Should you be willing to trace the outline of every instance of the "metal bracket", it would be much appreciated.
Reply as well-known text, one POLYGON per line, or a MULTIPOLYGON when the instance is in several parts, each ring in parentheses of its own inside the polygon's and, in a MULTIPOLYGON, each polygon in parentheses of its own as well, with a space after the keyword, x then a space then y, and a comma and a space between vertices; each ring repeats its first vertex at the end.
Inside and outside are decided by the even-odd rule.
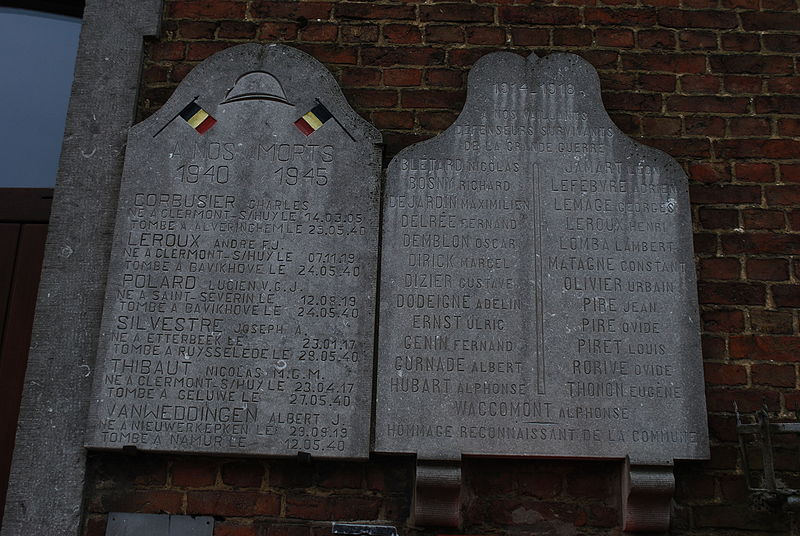
POLYGON ((423 460, 417 460, 414 493, 412 503, 412 516, 411 523, 416 526, 424 526, 461 527, 461 487, 462 479, 460 462, 439 462, 423 460))
POLYGON ((622 500, 623 530, 634 532, 667 532, 670 524, 670 510, 675 488, 675 481, 672 465, 641 465, 631 463, 630 459, 626 459, 623 467, 622 482, 622 500))
POLYGON ((398 532, 394 526, 380 525, 370 525, 341 523, 334 523, 332 527, 332 533, 340 535, 363 536, 398 536, 398 532))
POLYGON ((742 422, 738 407, 734 404, 736 416, 736 427, 743 469, 747 486, 756 505, 765 509, 784 507, 787 510, 796 511, 800 510, 800 490, 779 487, 775 474, 774 461, 773 435, 784 434, 800 434, 800 423, 795 422, 783 423, 771 423, 766 408, 756 412, 754 424, 746 424, 742 422), (760 486, 754 482, 748 454, 744 439, 744 435, 752 435, 756 437, 761 446, 762 464, 762 474, 760 486))

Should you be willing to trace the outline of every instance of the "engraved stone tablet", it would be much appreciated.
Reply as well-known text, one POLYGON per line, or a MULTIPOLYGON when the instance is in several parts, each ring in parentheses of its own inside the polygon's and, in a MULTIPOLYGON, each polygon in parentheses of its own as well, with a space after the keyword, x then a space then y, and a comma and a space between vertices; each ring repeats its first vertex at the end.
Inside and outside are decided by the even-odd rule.
POLYGON ((319 457, 368 457, 369 443, 377 247, 381 134, 351 110, 330 73, 313 58, 293 48, 252 44, 221 51, 192 70, 160 112, 130 129, 107 287, 87 445, 96 448, 136 447, 145 450, 284 455, 306 452, 319 457))
POLYGON ((376 451, 417 453, 423 459, 456 459, 463 455, 513 455, 622 458, 629 456, 635 464, 707 457, 708 447, 687 177, 671 157, 628 139, 610 120, 602 104, 597 74, 586 61, 568 54, 524 58, 507 52, 482 57, 470 74, 466 107, 454 124, 442 135, 404 150, 389 165, 384 210, 376 428, 376 451))

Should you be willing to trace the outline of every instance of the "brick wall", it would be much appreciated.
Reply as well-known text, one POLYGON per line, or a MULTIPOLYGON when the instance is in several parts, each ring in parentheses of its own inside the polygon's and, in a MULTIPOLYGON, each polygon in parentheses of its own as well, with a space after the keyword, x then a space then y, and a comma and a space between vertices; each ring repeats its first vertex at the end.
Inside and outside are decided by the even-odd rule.
MULTIPOLYGON (((161 106, 190 69, 211 54, 234 44, 257 41, 286 43, 310 53, 332 70, 354 108, 384 132, 387 162, 400 148, 438 134, 452 122, 464 103, 466 72, 482 54, 507 49, 523 54, 568 51, 582 55, 599 70, 606 107, 623 132, 676 157, 690 174, 712 454, 709 462, 678 463, 673 532, 683 534, 785 533, 799 528, 791 516, 755 508, 749 501, 736 445, 734 400, 742 411, 753 412, 765 404, 774 418, 795 419, 800 411, 798 307, 800 303, 800 16, 797 0, 652 0, 645 5, 637 0, 473 1, 399 0, 360 1, 166 0, 162 36, 148 44, 141 94, 140 119, 161 106)), ((103 534, 104 513, 115 510, 216 515, 218 536, 305 536, 331 533, 326 520, 382 520, 402 527, 409 514, 413 458, 375 455, 370 463, 337 463, 142 455, 132 457, 96 453, 91 456, 87 511, 89 536, 103 534)), ((465 460, 465 534, 612 534, 619 531, 619 473, 615 463, 532 460, 465 460)), ((800 461, 796 443, 778 449, 777 468, 787 486, 800 489, 800 461)), ((403 528, 402 534, 436 534, 443 531, 416 532, 403 528)))

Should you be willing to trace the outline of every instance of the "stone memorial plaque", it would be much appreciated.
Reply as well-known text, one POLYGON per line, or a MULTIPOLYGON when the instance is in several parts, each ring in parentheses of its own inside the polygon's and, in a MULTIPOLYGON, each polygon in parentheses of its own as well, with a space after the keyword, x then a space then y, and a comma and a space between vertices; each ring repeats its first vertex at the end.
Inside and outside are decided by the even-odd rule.
POLYGON ((384 211, 376 420, 376 451, 416 453, 423 460, 453 460, 465 454, 629 458, 637 464, 708 457, 708 444, 687 178, 672 157, 627 138, 611 121, 603 106, 597 74, 588 62, 569 54, 525 58, 506 52, 483 57, 470 72, 466 106, 455 123, 438 137, 409 147, 394 158, 388 169, 384 211))
POLYGON ((234 47, 214 55, 192 71, 161 110, 130 130, 121 186, 86 446, 97 448, 136 447, 143 450, 274 455, 309 454, 316 457, 368 457, 372 386, 381 134, 351 110, 330 72, 307 54, 285 46, 252 44, 234 47))

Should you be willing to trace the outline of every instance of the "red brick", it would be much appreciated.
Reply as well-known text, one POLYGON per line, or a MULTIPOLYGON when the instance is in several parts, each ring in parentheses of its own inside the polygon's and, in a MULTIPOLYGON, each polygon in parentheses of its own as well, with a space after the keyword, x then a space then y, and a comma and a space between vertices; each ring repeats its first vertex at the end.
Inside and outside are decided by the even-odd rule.
POLYGON ((200 458, 196 460, 184 459, 178 460, 173 463, 171 468, 172 482, 173 486, 193 488, 212 486, 216 481, 217 469, 216 463, 200 458))
POLYGON ((724 118, 716 116, 688 114, 684 119, 684 129, 687 136, 699 136, 724 137, 726 127, 724 118))
POLYGON ((707 75, 685 75, 680 77, 682 91, 689 93, 718 93, 721 86, 721 81, 718 77, 707 75))
POLYGON ((228 490, 222 491, 211 490, 207 491, 191 491, 187 493, 187 513, 193 515, 238 516, 264 515, 273 516, 280 514, 281 499, 279 494, 250 491, 232 491, 228 490))
POLYGON ((658 20, 659 24, 666 27, 679 28, 701 28, 730 29, 738 27, 738 21, 735 13, 727 10, 692 10, 666 9, 660 9, 658 12, 658 20))
POLYGON ((349 97, 353 97, 351 101, 359 107, 368 108, 390 108, 396 106, 398 102, 397 90, 361 89, 349 89, 345 92, 349 97))
POLYGON ((783 255, 796 254, 800 254, 800 236, 791 234, 751 233, 740 233, 733 235, 722 236, 722 248, 726 253, 737 254, 779 254, 783 255))
POLYGON ((615 112, 611 112, 609 115, 612 121, 625 133, 630 136, 635 136, 640 135, 641 130, 640 127, 640 120, 639 116, 632 114, 615 112))
POLYGON ((789 276, 789 262, 785 259, 751 259, 747 259, 746 268, 748 279, 755 280, 780 281, 788 280, 789 276))
POLYGON ((726 73, 753 74, 784 74, 793 71, 793 59, 789 56, 772 56, 749 54, 734 54, 732 55, 712 55, 709 59, 710 65, 713 72, 726 73))
POLYGON ((382 75, 381 70, 372 68, 350 67, 346 67, 341 72, 341 84, 344 86, 353 87, 376 86, 380 84, 382 75))
POLYGON ((494 9, 489 6, 482 6, 474 4, 452 3, 438 3, 434 5, 421 5, 419 15, 420 21, 425 22, 435 21, 448 22, 494 22, 494 9))
POLYGON ((535 24, 558 25, 576 25, 581 23, 580 11, 576 8, 570 7, 561 7, 539 6, 535 8, 524 6, 501 6, 499 9, 499 19, 501 23, 509 24, 535 24))
POLYGON ((358 52, 356 48, 348 46, 344 47, 327 44, 310 44, 300 43, 295 46, 311 55, 318 60, 324 63, 335 64, 356 64, 358 61, 358 52))
POLYGON ((573 472, 567 474, 566 483, 566 492, 573 496, 602 499, 606 498, 611 492, 616 475, 611 474, 610 468, 606 467, 600 467, 600 463, 588 462, 584 462, 580 470, 573 472))
POLYGON ((796 185, 765 186, 765 197, 766 201, 769 206, 778 206, 785 205, 792 206, 800 204, 800 185, 796 185))
POLYGON ((149 48, 149 58, 153 61, 159 61, 163 60, 172 61, 178 61, 184 59, 185 49, 185 43, 169 42, 158 42, 156 43, 152 43, 149 48))
POLYGON ((550 33, 548 29, 532 28, 511 28, 511 37, 513 45, 524 46, 544 46, 550 44, 550 33))
POLYGON ((734 209, 721 209, 706 207, 700 207, 699 212, 699 218, 703 227, 707 229, 736 229, 739 225, 738 211, 734 209))
POLYGON ((700 275, 703 280, 732 280, 739 279, 740 275, 740 264, 738 258, 705 258, 700 260, 700 275))
POLYGON ((406 24, 387 24, 383 26, 383 34, 384 38, 388 43, 403 44, 411 44, 420 43, 422 40, 422 36, 419 28, 415 26, 406 24))
POLYGON ((751 309, 749 313, 751 326, 754 331, 766 334, 793 334, 793 316, 791 311, 771 311, 760 309, 751 309))
POLYGON ((250 12, 251 16, 255 18, 273 19, 278 18, 298 20, 302 18, 316 20, 320 19, 325 20, 329 18, 332 10, 332 3, 328 2, 315 2, 311 1, 295 2, 287 2, 284 0, 253 0, 251 3, 250 12))
POLYGON ((591 63, 597 70, 608 69, 612 69, 616 68, 619 58, 619 54, 613 51, 603 50, 583 50, 575 52, 583 58, 591 63))
POLYGON ((702 312, 703 327, 706 331, 715 332, 741 332, 744 328, 744 313, 739 310, 708 310, 702 312))
POLYGON ((259 39, 267 41, 292 40, 296 38, 299 29, 299 25, 293 22, 264 22, 259 29, 259 39))
POLYGON ((735 389, 711 387, 707 389, 707 407, 709 412, 721 412, 725 411, 732 412, 736 403, 741 412, 752 412, 760 410, 766 405, 769 410, 776 410, 780 408, 780 398, 779 394, 773 391, 759 390, 753 388, 745 389, 735 389))
POLYGON ((690 185, 690 199, 693 204, 730 204, 751 203, 756 204, 760 203, 761 197, 761 188, 758 186, 746 186, 721 184, 719 185, 690 185))
POLYGON ((760 335, 743 335, 739 336, 731 336, 729 341, 731 358, 794 362, 800 361, 800 337, 760 335))
POLYGON ((488 45, 502 45, 506 43, 506 32, 503 28, 491 27, 472 27, 468 26, 466 29, 467 42, 471 44, 488 45))
POLYGON ((598 72, 601 81, 600 86, 606 91, 627 91, 634 87, 636 82, 636 73, 625 73, 606 71, 598 72))
POLYGON ((705 72, 706 66, 706 57, 699 55, 677 54, 633 53, 623 53, 622 60, 623 60, 622 67, 627 70, 658 71, 680 73, 701 73, 705 72))
POLYGON ((217 22, 207 22, 186 20, 180 22, 178 25, 180 36, 185 39, 211 39, 214 37, 217 27, 217 22))
POLYGON ((784 395, 787 409, 792 411, 796 411, 800 410, 800 390, 792 393, 787 393, 784 395))
POLYGON ((730 135, 738 137, 759 137, 769 136, 771 131, 770 119, 758 117, 734 117, 729 120, 730 135))
POLYGON ((630 48, 635 46, 634 39, 634 34, 632 30, 626 29, 604 28, 598 28, 595 32, 596 41, 599 46, 605 46, 621 48, 630 48))
POLYGON ((338 463, 332 462, 318 466, 316 479, 318 487, 333 489, 358 489, 362 487, 363 473, 363 466, 359 465, 342 462, 338 463))
POLYGON ((377 519, 380 505, 380 498, 376 497, 350 496, 314 496, 306 494, 300 495, 290 495, 286 497, 285 517, 290 518, 296 518, 316 520, 326 520, 349 521, 363 519, 377 519))
POLYGON ((796 285, 774 285, 772 289, 775 305, 779 307, 800 307, 800 286, 796 285))
POLYGON ((247 525, 231 524, 231 522, 225 521, 216 521, 214 528, 214 536, 260 536, 257 528, 253 526, 247 525))
POLYGON ((794 158, 800 151, 800 140, 776 139, 759 139, 735 140, 724 140, 715 142, 715 146, 718 158, 794 158))
POLYGON ((695 232, 693 237, 694 249, 696 255, 715 255, 717 251, 717 235, 712 233, 705 233, 695 232))
POLYGON ((108 493, 93 497, 89 502, 89 512, 109 512, 116 511, 136 513, 167 513, 176 514, 181 513, 181 507, 184 493, 178 491, 156 490, 145 491, 141 490, 114 490, 108 493))
POLYGON ((461 88, 464 83, 463 81, 464 71, 452 69, 434 69, 426 69, 425 74, 425 80, 427 84, 431 86, 448 87, 461 88))
POLYGON ((771 163, 735 163, 734 168, 737 181, 744 182, 772 182, 775 180, 775 176, 773 166, 771 163))
POLYGON ((463 28, 460 26, 448 25, 427 25, 425 32, 425 38, 427 43, 463 43, 465 38, 463 28))
POLYGON ((265 472, 262 464, 254 461, 238 461, 240 462, 227 463, 223 465, 221 470, 222 480, 224 484, 240 488, 257 488, 261 487, 263 477, 265 472))
POLYGON ((786 118, 779 118, 778 123, 778 131, 781 136, 800 136, 800 119, 786 118))
POLYGON ((463 92, 459 91, 442 90, 434 89, 429 89, 425 90, 401 90, 401 105, 405 108, 453 108, 464 102, 464 97, 463 92))
POLYGON ((800 96, 765 96, 756 98, 755 106, 756 112, 760 114, 775 113, 782 114, 800 111, 800 96))
POLYGON ((724 86, 728 92, 739 94, 746 93, 757 93, 761 92, 762 83, 762 79, 759 77, 732 75, 724 76, 724 86))
POLYGON ((778 230, 786 228, 784 213, 776 210, 754 209, 742 210, 742 216, 745 230, 778 230))
POLYGON ((637 34, 638 38, 639 47, 643 49, 656 49, 671 50, 675 49, 676 41, 675 32, 670 30, 658 29, 649 29, 647 30, 639 30, 637 34))
POLYGON ((384 84, 388 86, 417 86, 420 84, 422 76, 422 71, 419 69, 409 69, 395 68, 384 70, 384 84))
MULTIPOLYGON (((667 108, 672 111, 710 113, 723 113, 742 114, 747 112, 750 99, 737 97, 705 96, 686 96, 676 95, 668 98, 667 103, 667 108)), ((682 78, 682 83, 685 78, 682 78)))
POLYGON ((203 60, 218 52, 230 47, 230 43, 214 41, 209 41, 205 42, 189 42, 186 55, 186 59, 192 61, 198 61, 203 60))
POLYGON ((726 343, 724 338, 708 334, 703 334, 701 340, 702 356, 704 360, 722 360, 727 358, 726 343))
POLYGON ((310 530, 308 526, 300 524, 270 524, 267 528, 266 533, 262 533, 258 536, 308 536, 310 530))
MULTIPOLYGON (((651 9, 623 8, 616 9, 602 8, 585 8, 584 15, 586 24, 593 24, 607 26, 626 26, 649 27, 655 26, 656 22, 656 16, 655 11, 651 9)), ((578 21, 573 21, 566 24, 573 24, 578 21)))
POLYGON ((748 34, 739 32, 731 33, 723 33, 721 36, 722 50, 744 52, 756 52, 760 50, 760 46, 759 36, 756 34, 748 34))
POLYGON ((800 164, 789 164, 781 163, 779 167, 780 167, 781 179, 785 182, 800 182, 800 164))
POLYGON ((444 50, 429 47, 409 48, 399 48, 377 47, 375 48, 367 48, 362 51, 362 60, 365 65, 378 66, 407 65, 424 65, 428 66, 441 65, 444 61, 444 50))
POLYGON ((411 129, 414 125, 414 118, 413 113, 406 111, 381 111, 371 113, 371 120, 378 129, 411 129))
POLYGON ((472 48, 468 49, 449 49, 448 56, 449 63, 453 66, 458 66, 471 67, 483 56, 491 52, 494 52, 494 49, 482 48, 472 48))
POLYGON ((766 295, 765 289, 763 284, 740 282, 713 282, 701 281, 699 284, 699 295, 700 303, 705 304, 734 305, 763 305, 765 301, 766 295))
POLYGON ((448 111, 426 111, 422 110, 417 112, 417 116, 420 128, 427 130, 442 131, 449 127, 454 122, 458 115, 456 112, 448 111))
POLYGON ((681 133, 682 123, 680 118, 666 117, 643 117, 641 123, 642 131, 645 135, 652 136, 679 136, 681 133))
POLYGON ((751 366, 751 375, 753 384, 777 387, 795 387, 796 383, 796 374, 794 365, 781 365, 762 363, 758 363, 751 366))
POLYGON ((716 363, 706 362, 704 365, 704 374, 706 383, 717 385, 747 385, 747 372, 746 367, 739 365, 723 363, 716 363))
POLYGON ((800 48, 800 35, 796 34, 765 34, 763 37, 766 50, 781 52, 796 53, 800 48))
POLYGON ((416 17, 415 7, 411 5, 387 5, 368 3, 337 3, 335 10, 335 18, 344 19, 375 20, 381 19, 398 20, 414 20, 416 17))
POLYGON ((142 81, 146 84, 165 83, 169 78, 169 69, 163 66, 151 64, 146 64, 142 71, 142 81))
POLYGON ((695 163, 689 165, 689 175, 693 181, 708 183, 730 181, 731 177, 729 168, 727 164, 713 163, 695 163))
POLYGON ((254 23, 242 21, 223 21, 220 25, 218 33, 218 37, 222 39, 253 39, 256 37, 258 30, 258 25, 254 23))
POLYGON ((800 26, 800 14, 796 13, 780 13, 758 12, 741 12, 742 25, 746 31, 771 31, 786 30, 795 33, 800 26))
POLYGON ((377 42, 379 38, 380 34, 379 26, 374 24, 349 24, 340 26, 341 38, 343 42, 352 43, 358 43, 377 42))
POLYGON ((336 40, 338 33, 338 25, 322 23, 312 21, 304 28, 300 31, 300 39, 306 41, 324 41, 331 42, 336 40))
POLYGON ((665 92, 671 92, 675 91, 677 79, 676 75, 662 74, 639 73, 638 76, 638 87, 643 90, 665 92))
POLYGON ((167 13, 169 18, 202 19, 232 19, 239 20, 244 19, 247 6, 245 3, 237 1, 221 0, 190 0, 192 1, 172 2, 167 4, 167 13))
POLYGON ((715 33, 707 31, 681 31, 678 35, 678 41, 682 50, 714 50, 718 48, 717 37, 715 33))
POLYGON ((609 92, 602 95, 603 100, 608 110, 645 111, 659 111, 661 108, 661 95, 645 94, 637 92, 621 92, 611 93, 609 92))
POLYGON ((593 38, 591 30, 582 28, 555 28, 553 31, 553 46, 589 46, 592 44, 593 38))

